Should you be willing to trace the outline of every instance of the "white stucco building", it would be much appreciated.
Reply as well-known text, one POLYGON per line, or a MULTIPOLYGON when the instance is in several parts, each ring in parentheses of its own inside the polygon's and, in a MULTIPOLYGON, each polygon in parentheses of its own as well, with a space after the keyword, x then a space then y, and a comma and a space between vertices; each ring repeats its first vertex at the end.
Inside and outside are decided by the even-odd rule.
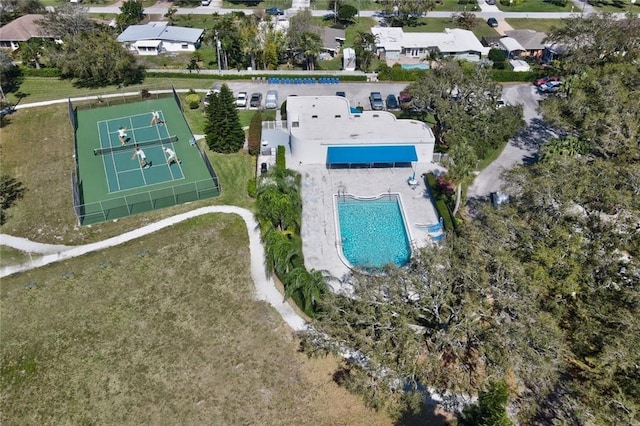
POLYGON ((263 148, 268 151, 275 147, 266 144, 284 145, 293 162, 297 164, 322 164, 329 168, 409 166, 413 163, 431 163, 436 140, 430 128, 424 123, 416 120, 398 119, 390 112, 382 111, 360 111, 351 107, 347 98, 336 96, 296 96, 287 98, 287 114, 286 127, 280 131, 288 133, 288 137, 277 142, 273 139, 268 143, 263 135, 263 148))
POLYGON ((179 27, 167 25, 167 22, 150 22, 144 25, 132 25, 128 27, 118 36, 117 40, 122 43, 130 50, 141 55, 157 55, 163 52, 193 52, 200 46, 204 33, 204 29, 179 27))
POLYGON ((490 48, 483 46, 472 31, 457 28, 447 29, 440 33, 428 32, 405 33, 402 28, 394 27, 374 27, 370 29, 376 40, 376 51, 379 57, 390 65, 396 62, 410 63, 419 61, 429 57, 430 52, 436 52, 444 56, 473 61, 477 61, 488 54, 490 48))

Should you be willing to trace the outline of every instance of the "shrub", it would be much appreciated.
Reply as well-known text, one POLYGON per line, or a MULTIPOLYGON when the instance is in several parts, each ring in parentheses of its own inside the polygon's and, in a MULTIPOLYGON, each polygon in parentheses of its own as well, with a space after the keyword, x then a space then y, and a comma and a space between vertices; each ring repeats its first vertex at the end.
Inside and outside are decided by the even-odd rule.
POLYGON ((251 178, 247 183, 247 193, 249 197, 254 198, 256 197, 257 193, 257 185, 256 180, 255 178, 251 178))
POLYGON ((495 69, 491 72, 493 79, 499 82, 526 82, 533 81, 538 76, 538 72, 515 72, 511 70, 503 70, 495 69))
POLYGON ((256 155, 259 153, 261 140, 262 130, 262 115, 260 111, 257 111, 253 116, 250 123, 247 139, 248 139, 248 151, 250 155, 256 155))
POLYGON ((435 204, 438 215, 442 218, 445 230, 450 231, 454 230, 454 224, 449 210, 444 199, 438 199, 435 204))
POLYGON ((61 77, 62 74, 59 68, 41 68, 39 69, 27 67, 22 66, 24 67, 20 67, 21 73, 23 76, 36 77, 61 77))
POLYGON ((191 93, 187 95, 185 99, 190 109, 196 109, 199 107, 201 98, 199 94, 195 93, 191 93))
POLYGON ((277 147, 276 160, 276 167, 282 170, 286 169, 285 148, 284 146, 280 145, 277 147))

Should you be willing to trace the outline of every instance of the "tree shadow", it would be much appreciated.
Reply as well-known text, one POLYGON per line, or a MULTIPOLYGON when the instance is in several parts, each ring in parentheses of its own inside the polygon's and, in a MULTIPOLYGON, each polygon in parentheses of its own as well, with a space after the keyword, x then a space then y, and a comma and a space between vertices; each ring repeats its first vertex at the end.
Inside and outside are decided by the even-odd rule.
POLYGON ((538 118, 534 118, 529 125, 519 132, 510 142, 513 146, 530 151, 538 151, 543 143, 549 139, 558 136, 558 132, 549 126, 540 119, 538 118))
POLYGON ((397 426, 444 426, 448 424, 448 418, 441 413, 437 413, 437 407, 433 405, 423 404, 422 408, 419 413, 406 412, 393 424, 397 426))

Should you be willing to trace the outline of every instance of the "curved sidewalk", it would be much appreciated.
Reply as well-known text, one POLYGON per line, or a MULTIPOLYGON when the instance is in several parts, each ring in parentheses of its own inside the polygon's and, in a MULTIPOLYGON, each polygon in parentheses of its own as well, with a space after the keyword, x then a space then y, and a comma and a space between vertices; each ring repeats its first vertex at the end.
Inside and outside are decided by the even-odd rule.
POLYGON ((298 331, 306 329, 306 322, 284 299, 282 294, 278 291, 271 276, 266 270, 264 262, 265 256, 258 224, 251 212, 242 208, 230 206, 212 206, 198 209, 171 217, 129 232, 98 242, 75 247, 42 244, 32 242, 26 239, 0 234, 0 244, 27 251, 43 253, 52 253, 26 263, 0 268, 0 277, 5 277, 20 272, 25 271, 118 245, 144 236, 191 218, 202 215, 214 213, 237 214, 243 219, 246 225, 249 238, 251 275, 253 279, 256 291, 256 297, 271 304, 293 330, 298 331))

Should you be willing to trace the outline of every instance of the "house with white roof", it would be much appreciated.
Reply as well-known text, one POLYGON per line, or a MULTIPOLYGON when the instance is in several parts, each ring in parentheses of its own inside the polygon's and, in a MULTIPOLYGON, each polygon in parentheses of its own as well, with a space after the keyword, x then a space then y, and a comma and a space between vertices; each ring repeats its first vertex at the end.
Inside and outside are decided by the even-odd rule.
POLYGON ((199 48, 204 34, 204 29, 169 26, 167 22, 150 22, 144 25, 132 25, 125 29, 116 39, 133 52, 142 55, 157 55, 164 52, 192 52, 199 48))
POLYGON ((390 65, 394 63, 417 63, 426 58, 433 52, 445 56, 472 61, 478 61, 489 52, 489 48, 484 46, 472 31, 457 28, 451 29, 446 29, 441 33, 420 32, 412 33, 405 33, 401 27, 374 27, 370 30, 376 39, 376 50, 379 57, 390 65))
POLYGON ((274 151, 277 145, 283 145, 295 164, 321 164, 331 168, 366 167, 409 167, 414 163, 432 163, 435 141, 435 137, 429 126, 420 121, 408 119, 397 119, 392 113, 384 111, 364 111, 351 107, 349 99, 338 96, 295 96, 287 98, 287 113, 286 128, 279 129, 284 137, 278 138, 263 130, 262 150, 267 152, 274 151))

